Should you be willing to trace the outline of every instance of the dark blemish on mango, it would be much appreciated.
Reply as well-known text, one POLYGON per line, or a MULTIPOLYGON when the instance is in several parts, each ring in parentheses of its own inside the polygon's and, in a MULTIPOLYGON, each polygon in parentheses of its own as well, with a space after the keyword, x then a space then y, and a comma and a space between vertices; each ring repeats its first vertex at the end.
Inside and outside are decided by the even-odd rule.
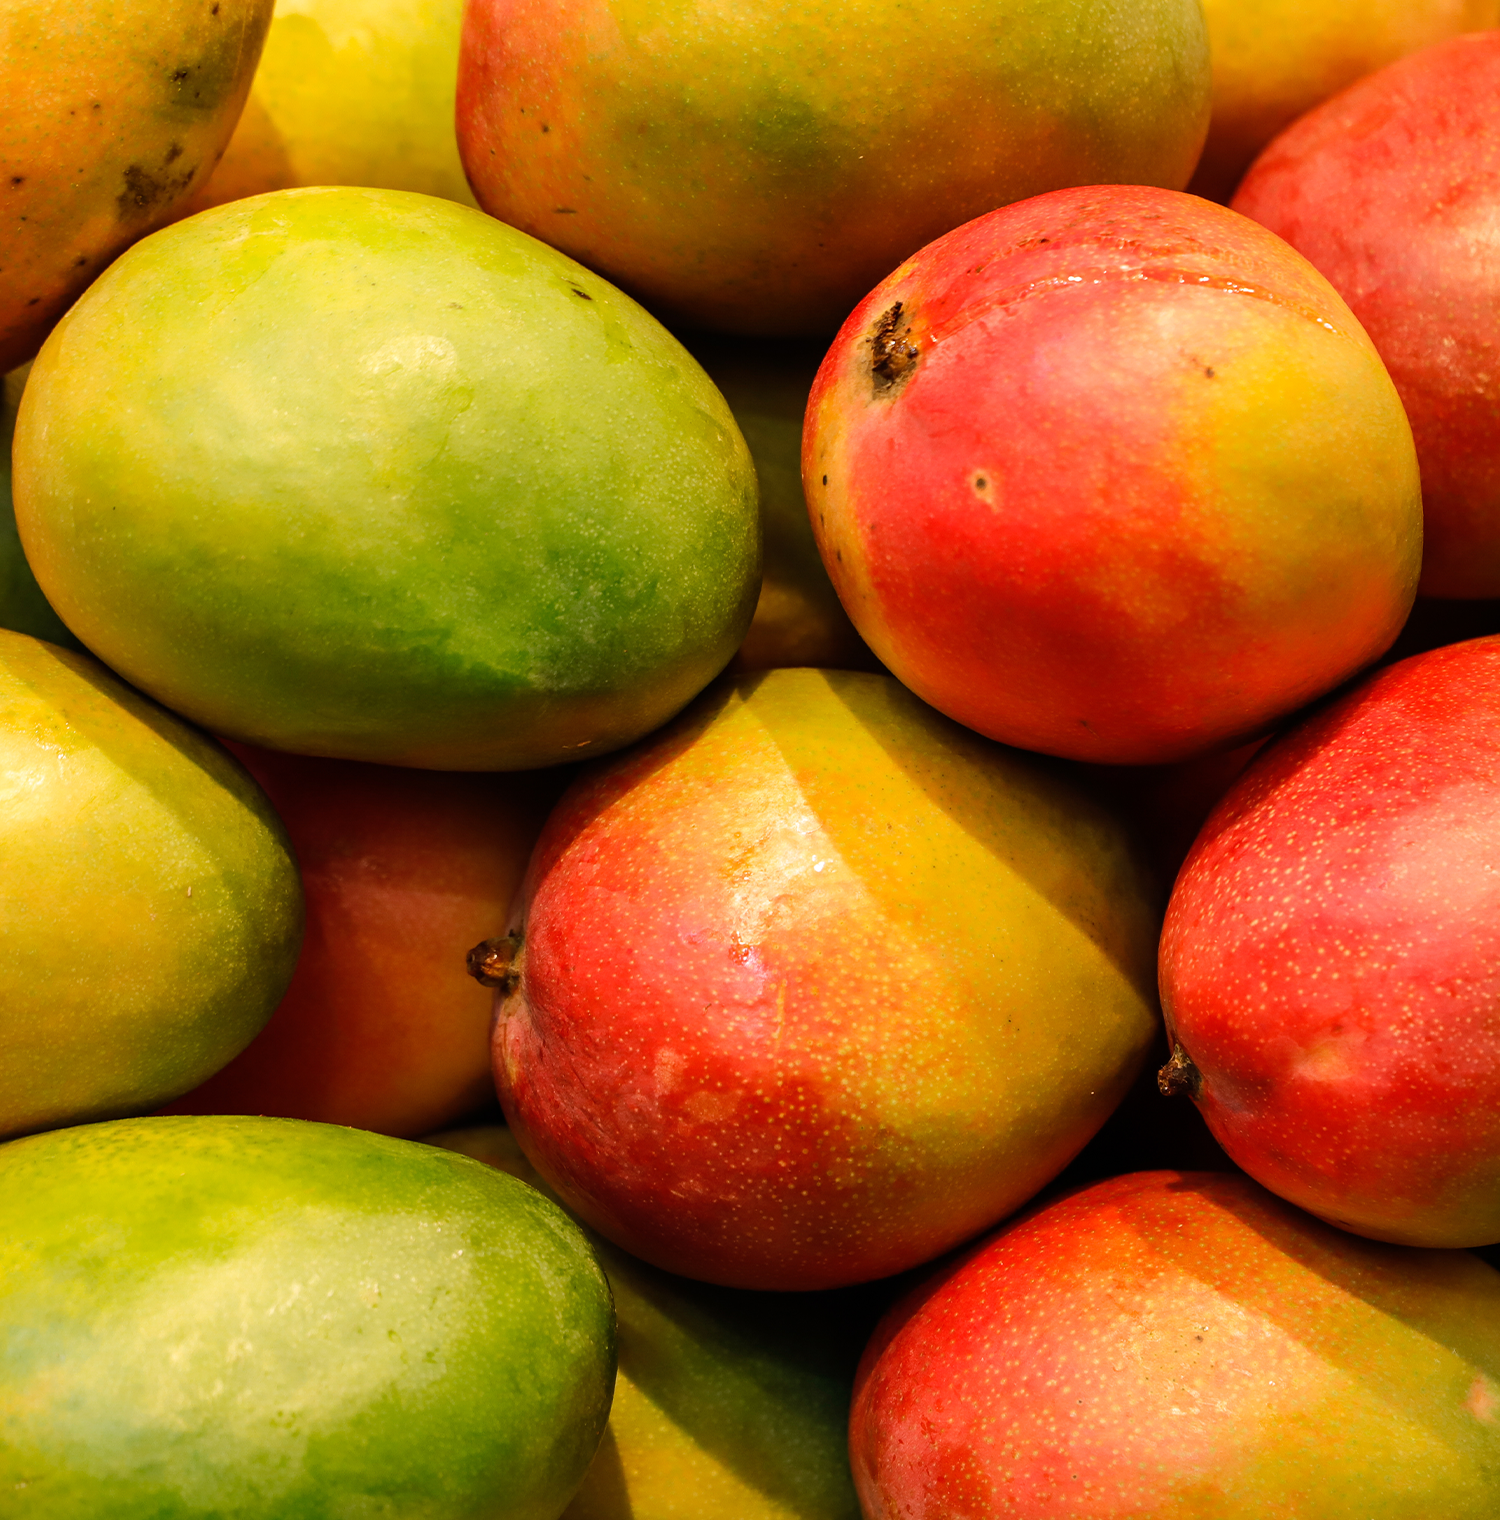
POLYGON ((871 372, 875 395, 888 393, 907 383, 919 357, 919 348, 907 341, 910 320, 903 321, 904 303, 897 301, 878 317, 869 338, 871 372))
POLYGON ((975 491, 982 493, 988 490, 989 484, 988 477, 981 475, 975 475, 973 482, 973 487, 975 491))
POLYGON ((38 297, 31 297, 26 304, 29 307, 39 304, 40 298, 38 297))
POLYGON ((826 487, 828 484, 828 477, 826 474, 822 476, 822 485, 826 487))
POLYGON ((181 156, 184 150, 180 143, 174 142, 170 144, 164 157, 164 164, 172 164, 177 158, 181 156))
POLYGON ((549 125, 543 122, 540 129, 542 133, 549 133, 550 129, 549 125))
POLYGON ((74 264, 75 267, 81 267, 87 265, 88 259, 86 255, 80 255, 75 259, 74 264))
POLYGON ((150 213, 177 197, 188 187, 194 171, 192 167, 177 175, 156 175, 139 164, 132 164, 123 172, 124 188, 117 198, 118 213, 121 220, 133 220, 150 213))
POLYGON ((566 207, 554 208, 554 214, 577 214, 576 208, 566 207))
POLYGON ((216 3, 211 7, 210 16, 217 16, 220 11, 220 3, 216 3))
POLYGON ((588 295, 585 291, 575 286, 569 286, 573 293, 583 299, 592 301, 592 297, 588 295))
POLYGON ((10 179, 10 184, 14 187, 19 186, 24 183, 26 177, 19 175, 13 175, 10 179))

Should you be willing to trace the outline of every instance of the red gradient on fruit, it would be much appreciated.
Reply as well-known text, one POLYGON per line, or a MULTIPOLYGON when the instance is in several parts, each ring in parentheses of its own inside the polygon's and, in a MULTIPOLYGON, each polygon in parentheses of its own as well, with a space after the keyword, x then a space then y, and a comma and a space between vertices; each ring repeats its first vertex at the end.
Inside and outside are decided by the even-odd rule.
POLYGON ((1467 1252, 1412 1251, 1345 1236, 1283 1204, 1240 1176, 1155 1171, 1119 1177, 1057 1200, 1001 1229, 897 1304, 877 1329, 860 1368, 851 1418, 851 1459, 866 1520, 1163 1520, 1357 1516, 1481 1520, 1499 1503, 1500 1276, 1467 1252))
POLYGON ((1161 944, 1161 990, 1170 1028, 1202 1078, 1197 1101, 1216 1138, 1238 1165, 1281 1196, 1360 1234, 1412 1244, 1466 1246, 1500 1241, 1500 786, 1500 637, 1431 650, 1382 671, 1266 749, 1210 816, 1177 880, 1161 944))
POLYGON ((549 819, 528 872, 517 987, 501 1004, 495 1039, 496 1081, 508 1120, 532 1163, 573 1210, 620 1246, 671 1271, 739 1287, 809 1289, 875 1279, 927 1260, 1019 1207, 1075 1156, 1123 1095, 1157 1031, 1151 987, 1156 893, 1110 816, 1039 766, 940 719, 887 676, 784 669, 718 686, 650 742, 578 780, 549 819))
POLYGON ((1232 204, 1293 244, 1329 278, 1363 324, 1392 374, 1412 425, 1421 468, 1426 534, 1421 590, 1436 597, 1500 596, 1500 133, 1495 126, 1500 96, 1500 32, 1490 30, 1442 42, 1385 68, 1307 114, 1271 143, 1245 178, 1232 204))
POLYGON ((1418 485, 1409 428, 1378 357, 1335 292, 1300 255, 1247 219, 1194 197, 1131 186, 1059 191, 981 217, 915 254, 855 310, 825 359, 809 403, 802 470, 823 559, 853 621, 879 658, 924 700, 992 738, 1077 759, 1162 764, 1245 741, 1376 657, 1398 632, 1413 597, 1421 542, 1418 485))
POLYGON ((466 973, 465 956, 476 943, 502 932, 530 851, 558 785, 547 773, 493 775, 423 771, 276 753, 240 744, 229 744, 269 795, 291 834, 308 902, 304 946, 290 987, 262 1033, 226 1068, 163 1111, 172 1113, 257 1114, 344 1124, 403 1137, 417 1137, 471 1112, 493 1096, 488 1049, 491 994, 466 973))

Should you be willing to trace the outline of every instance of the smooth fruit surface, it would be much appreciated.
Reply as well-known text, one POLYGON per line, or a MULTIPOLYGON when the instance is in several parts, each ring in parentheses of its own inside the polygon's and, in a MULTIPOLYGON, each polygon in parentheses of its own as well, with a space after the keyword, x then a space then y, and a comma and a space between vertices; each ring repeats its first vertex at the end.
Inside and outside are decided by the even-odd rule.
MULTIPOLYGON (((860 1520, 847 1457, 847 1420, 855 1358, 838 1345, 825 1295, 763 1295, 696 1283, 660 1271, 593 1237, 617 1307, 619 1371, 609 1421, 597 1455, 562 1520, 860 1520)), ((427 1141, 473 1156, 548 1191, 505 1127, 487 1126, 432 1135, 427 1141)))
POLYGON ((454 128, 454 102, 462 0, 278 0, 254 82, 236 131, 212 176, 190 203, 190 211, 269 191, 303 185, 356 185, 415 191, 474 205, 459 159, 454 128))
POLYGON ((1500 1275, 1467 1252, 1414 1251, 1356 1239, 1321 1225, 1237 1176, 1156 1171, 1115 1178, 1051 1203, 999 1231, 892 1310, 866 1349, 851 1419, 851 1455, 867 1520, 1257 1520, 1435 1520, 1487 1520, 1500 1505, 1500 1275))
POLYGON ((1161 943, 1161 989, 1170 1031, 1192 1065, 1187 1082, 1217 1139, 1239 1165, 1276 1193, 1349 1230, 1418 1246, 1468 1246, 1500 1242, 1500 891, 1492 866, 1500 833, 1500 639, 1489 638, 1433 650, 1382 671, 1263 751, 1210 816, 1176 882, 1161 943))
POLYGON ((1412 425, 1421 471, 1424 511, 1423 593, 1437 597, 1500 596, 1500 251, 1494 232, 1500 221, 1500 135, 1494 128, 1495 101, 1500 95, 1500 31, 1490 31, 1433 46, 1357 84, 1290 127, 1260 156, 1233 203, 1298 248, 1337 288, 1372 338, 1391 374, 1412 425))
POLYGON ((234 746, 286 824, 298 860, 307 904, 307 928, 296 972, 265 1029, 230 1064, 170 1106, 169 1113, 265 1114, 351 1125, 399 1136, 417 1136, 493 1102, 489 1041, 491 995, 465 972, 466 952, 503 928, 537 834, 561 785, 546 778, 421 771, 287 755, 234 746))
POLYGON ((572 1210, 614 1242, 668 1270, 736 1287, 803 1289, 869 1281, 926 1260, 1020 1206, 1080 1149, 1125 1091, 1157 1029, 1150 975, 1157 925, 1155 892, 1114 819, 1029 758, 995 747, 935 715, 887 676, 778 669, 715 687, 671 728, 573 785, 548 820, 528 872, 510 993, 499 1003, 494 1052, 502 1106, 528 1157, 572 1210))
POLYGON ((1410 428, 1378 354, 1334 290, 1300 255, 1250 220, 1191 196, 1122 185, 1061 191, 983 216, 921 250, 860 303, 825 358, 809 402, 803 468, 814 531, 840 599, 876 656, 919 696, 964 724, 1005 742, 1073 759, 1164 764, 1246 741, 1375 658, 1395 637, 1413 600, 1421 548, 1420 494, 1410 428))
POLYGON ((621 746, 674 714, 728 662, 751 619, 760 571, 754 468, 726 404, 686 351, 640 308, 581 266, 477 211, 431 197, 374 189, 306 188, 219 207, 156 234, 122 257, 60 324, 32 369, 18 420, 14 461, 17 522, 39 584, 79 638, 134 683, 219 734, 276 749, 437 769, 527 769, 621 746))
POLYGON ((1457 34, 1500 26, 1500 0, 1324 0, 1313 6, 1297 0, 1204 0, 1212 60, 1213 106, 1208 136, 1190 191, 1226 202, 1258 153, 1284 128, 1347 86, 1403 56, 1457 34))
POLYGON ((367 1133, 277 1119, 177 1117, 122 1121, 29 1138, 0 1148, 0 1477, 8 1520, 327 1520, 334 1516, 420 1516, 422 1520, 556 1520, 591 1459, 607 1417, 615 1366, 610 1290, 581 1231, 535 1190, 463 1156, 367 1133))
POLYGON ((302 899, 296 865, 281 823, 246 771, 216 743, 123 684, 95 660, 16 633, 0 630, 0 850, 5 862, 0 907, 0 1136, 147 1110, 193 1087, 232 1058, 264 1025, 291 978, 302 930, 302 899))
POLYGON ((4 258, 0 258, 0 372, 27 360, 71 302, 131 242, 164 223, 208 176, 232 134, 250 86, 272 9, 272 0, 8 0, 0 9, 0 49, 5 85, 0 113, 0 184, 5 196, 4 258))
POLYGON ((1134 182, 1182 187, 1196 161, 1208 117, 1208 56, 1199 0, 913 0, 822 0, 792 8, 767 0, 665 4, 660 0, 475 0, 466 11, 458 88, 459 149, 480 205, 603 273, 676 322, 750 334, 827 334, 874 283, 929 239, 997 205, 1072 183, 1134 182))

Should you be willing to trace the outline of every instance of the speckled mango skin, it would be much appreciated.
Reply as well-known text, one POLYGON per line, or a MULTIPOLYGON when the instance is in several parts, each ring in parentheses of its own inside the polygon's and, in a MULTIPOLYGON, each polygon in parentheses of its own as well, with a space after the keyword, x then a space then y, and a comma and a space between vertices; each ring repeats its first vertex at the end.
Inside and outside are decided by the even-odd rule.
POLYGON ((1500 896, 1493 867, 1500 825, 1500 638, 1486 638, 1431 651, 1387 668, 1265 750, 1210 815, 1173 888, 1161 945, 1160 984, 1169 1027, 1201 1075, 1197 1102, 1215 1136, 1237 1163, 1271 1190, 1345 1228, 1380 1239, 1427 1246, 1476 1246, 1500 1241, 1500 896))
POLYGON ((474 0, 466 10, 458 85, 458 137, 464 165, 481 206, 596 268, 677 324, 762 335, 829 334, 864 293, 905 257, 937 235, 996 206, 1063 185, 1117 182, 1183 186, 1192 170, 1206 130, 1209 80, 1206 36, 1199 0, 814 0, 791 8, 776 0, 474 0))
POLYGON ((1500 265, 1494 241, 1500 215, 1500 138, 1494 131, 1495 100, 1500 93, 1500 31, 1492 30, 1430 47, 1359 82, 1288 128, 1258 158, 1233 204, 1295 246, 1329 278, 1362 322, 1388 367, 1412 426, 1421 469, 1424 513, 1424 555, 1420 592, 1427 597, 1491 598, 1500 595, 1500 265))
POLYGON ((1029 749, 1086 761, 1146 764, 1179 761, 1244 742, 1375 659, 1396 637, 1414 597, 1421 556, 1421 496, 1411 432, 1394 387, 1370 341, 1328 282, 1296 252, 1246 218, 1193 197, 1147 187, 1113 186, 1060 191, 991 213, 939 239, 900 267, 852 313, 824 360, 809 401, 802 462, 811 520, 833 582, 857 629, 887 668, 927 702, 981 733, 1029 749))
POLYGON ((932 1257, 1020 1206, 1080 1149, 1123 1095, 1157 1028, 1151 979, 1157 921, 1154 891, 1115 821, 1029 759, 988 744, 931 713, 887 676, 808 670, 776 670, 718 686, 675 724, 624 758, 575 783, 549 819, 527 872, 517 986, 499 1005, 494 1057, 501 1102, 527 1156, 573 1211, 612 1241, 667 1270, 731 1286, 786 1289, 833 1287, 889 1275, 932 1257))
MULTIPOLYGON (((561 1520, 861 1520, 847 1457, 847 1419, 855 1358, 843 1356, 826 1318, 826 1299, 754 1294, 693 1283, 660 1271, 593 1236, 615 1300, 619 1367, 609 1422, 595 1459, 561 1520)), ((486 1126, 431 1135, 427 1143, 454 1149, 503 1169, 550 1194, 507 1128, 486 1126)))
POLYGON ((302 934, 302 894, 295 860, 281 822, 248 774, 221 746, 126 686, 91 657, 0 629, 0 854, 7 864, 0 882, 0 1136, 148 1110, 194 1086, 235 1056, 266 1023, 291 978, 302 934))
POLYGON ((1237 1175, 1159 1172, 1119 1177, 1055 1201, 1002 1229, 895 1307, 873 1337, 860 1370, 851 1422, 851 1455, 866 1520, 1353 1520, 1488 1520, 1500 1507, 1500 1275, 1468 1252, 1415 1251, 1358 1240, 1317 1223, 1237 1175))
POLYGON ((1315 6, 1296 0, 1204 0, 1213 72, 1212 116, 1203 154, 1188 189, 1194 193, 1227 202, 1257 154, 1284 128, 1347 86, 1399 58, 1458 34, 1500 26, 1500 0, 1323 0, 1315 6))
POLYGON ((727 405, 685 349, 637 305, 581 266, 476 210, 411 192, 303 187, 218 207, 157 233, 124 254, 59 324, 33 366, 18 418, 14 456, 15 514, 30 563, 51 603, 79 637, 127 679, 216 733, 273 749, 434 769, 526 770, 620 747, 672 717, 727 664, 751 620, 761 565, 754 467, 727 405))
POLYGON ((0 49, 5 81, 0 118, 0 191, 5 209, 0 247, 0 371, 32 357, 48 330, 86 286, 129 244, 162 224, 209 176, 239 119, 271 16, 273 0, 6 0, 0 7, 0 49))
POLYGON ((0 1148, 0 1485, 8 1520, 325 1520, 358 1515, 424 1520, 556 1520, 592 1457, 607 1417, 614 1374, 613 1314, 608 1286, 582 1231, 537 1192, 465 1156, 367 1133, 282 1119, 178 1117, 120 1121, 20 1140, 0 1148))
POLYGON ((414 191, 474 205, 458 155, 454 125, 454 100, 462 0, 278 0, 249 98, 231 140, 211 178, 188 205, 190 212, 272 190, 303 185, 362 185, 414 191))

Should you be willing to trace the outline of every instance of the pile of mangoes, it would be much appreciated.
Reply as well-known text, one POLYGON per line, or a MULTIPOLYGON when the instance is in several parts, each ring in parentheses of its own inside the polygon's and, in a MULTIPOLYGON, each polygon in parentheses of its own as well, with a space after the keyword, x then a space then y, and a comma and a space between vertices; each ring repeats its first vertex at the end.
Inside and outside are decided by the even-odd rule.
POLYGON ((0 1517, 9 1520, 1490 1520, 1500 1512, 1500 811, 1500 0, 828 0, 799 8, 739 0, 0 0, 4 484, 0 578, 0 1517))

